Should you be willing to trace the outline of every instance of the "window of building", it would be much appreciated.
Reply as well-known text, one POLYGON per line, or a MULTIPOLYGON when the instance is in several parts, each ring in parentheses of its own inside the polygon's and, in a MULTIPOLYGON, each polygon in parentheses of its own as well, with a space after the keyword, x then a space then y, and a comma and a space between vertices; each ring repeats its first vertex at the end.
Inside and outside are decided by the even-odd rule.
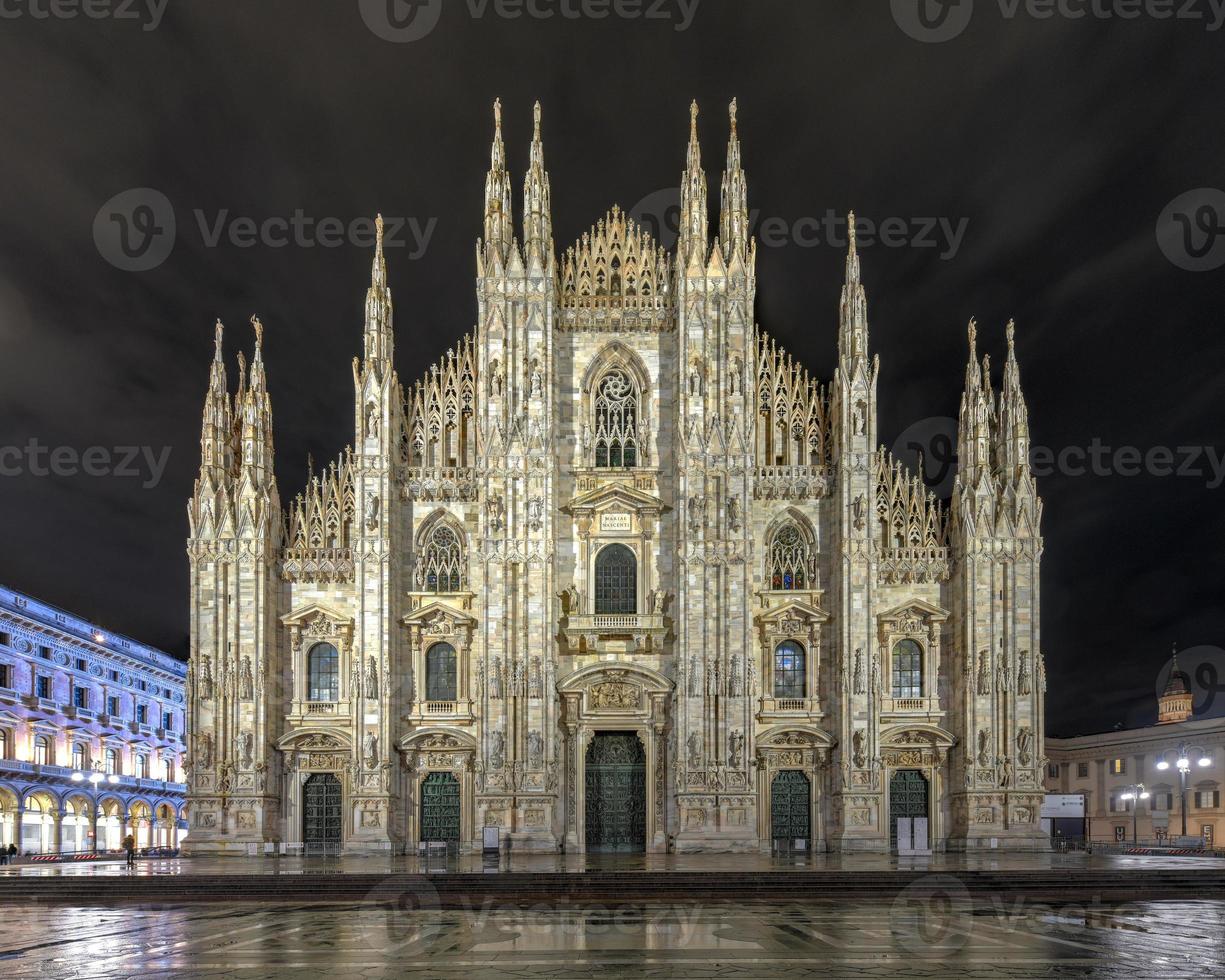
POLYGON ((1077 765, 1077 774, 1078 778, 1088 778, 1089 774, 1089 763, 1085 762, 1079 762, 1077 765))
POLYGON ((75 662, 75 666, 78 671, 86 671, 88 667, 87 662, 84 658, 76 658, 75 662))
POLYGON ((163 777, 166 782, 174 782, 175 774, 175 769, 173 760, 169 758, 163 760, 163 777))
POLYGON ((148 724, 148 706, 145 704, 136 704, 136 720, 138 724, 148 724))
POLYGON ((774 696, 778 699, 802 699, 806 697, 806 651, 797 643, 787 640, 776 647, 774 657, 774 696))
POLYGON ((0 631, 0 645, 8 646, 12 646, 12 638, 10 633, 4 631, 0 631))
POLYGON ((87 769, 89 764, 87 747, 83 743, 75 742, 72 748, 72 766, 74 769, 83 770, 87 769))
POLYGON ((633 614, 637 612, 637 592, 636 581, 637 561, 634 552, 624 545, 616 544, 603 548, 597 556, 595 566, 595 614, 633 614))
POLYGON ((119 754, 117 750, 113 748, 107 748, 104 754, 104 770, 107 775, 118 775, 120 771, 119 766, 119 754))
POLYGON ((0 664, 0 688, 11 689, 13 673, 12 666, 8 664, 0 664))
POLYGON ((896 699, 922 697, 922 649, 916 641, 909 639, 903 639, 894 646, 892 657, 892 696, 896 699))
POLYGON ((109 673, 110 680, 113 682, 119 682, 119 672, 112 669, 109 673))
POLYGON ((168 732, 174 732, 174 717, 172 712, 166 712, 163 714, 162 725, 163 729, 168 732))
POLYGON ((77 708, 87 709, 89 706, 89 689, 73 685, 73 705, 77 708))
POLYGON ((448 643, 443 642, 435 644, 426 652, 426 677, 427 701, 436 702, 454 701, 457 697, 457 658, 455 649, 448 643))
POLYGON ((107 702, 107 713, 112 716, 119 716, 121 709, 119 697, 115 696, 109 696, 107 702))
POLYGON ((1173 793, 1163 793, 1159 792, 1152 795, 1151 800, 1152 809, 1158 811, 1167 811, 1172 809, 1173 793))
POLYGON ((417 576, 418 586, 427 592, 457 592, 466 587, 466 560, 460 534, 446 522, 439 522, 428 534, 420 556, 417 576))
POLYGON ((8 728, 0 729, 0 758, 6 759, 11 758, 13 742, 13 736, 8 728))
POLYGON ((1052 763, 1048 765, 1048 776, 1053 779, 1058 779, 1060 772, 1060 767, 1058 763, 1052 763))
POLYGON ((605 374, 597 384, 594 406, 595 422, 594 443, 596 467, 629 468, 638 466, 638 432, 639 392, 637 386, 625 371, 614 369, 605 374))
POLYGON ((809 571, 812 559, 806 535, 794 521, 787 521, 778 528, 771 539, 767 552, 766 580, 772 590, 800 590, 812 587, 809 571))
POLYGON ((135 756, 134 763, 135 774, 139 778, 148 779, 148 758, 144 754, 135 756))
POLYGON ((53 757, 51 749, 51 743, 49 737, 45 735, 39 735, 35 737, 33 745, 33 763, 40 766, 53 764, 53 757))
POLYGON ((49 700, 52 698, 52 680, 49 676, 41 675, 36 678, 36 693, 39 698, 49 700))
POLYGON ((52 649, 48 646, 43 645, 38 647, 38 653, 40 658, 50 660, 52 655, 52 649))
POLYGON ((1213 809, 1219 807, 1219 791, 1215 790, 1208 790, 1195 792, 1195 804, 1198 809, 1213 809))
POLYGON ((315 702, 334 702, 339 700, 339 654, 335 647, 327 643, 318 643, 308 653, 308 700, 315 702))
POLYGON ((1124 774, 1126 771, 1126 763, 1124 759, 1116 758, 1109 761, 1109 772, 1116 775, 1124 774))

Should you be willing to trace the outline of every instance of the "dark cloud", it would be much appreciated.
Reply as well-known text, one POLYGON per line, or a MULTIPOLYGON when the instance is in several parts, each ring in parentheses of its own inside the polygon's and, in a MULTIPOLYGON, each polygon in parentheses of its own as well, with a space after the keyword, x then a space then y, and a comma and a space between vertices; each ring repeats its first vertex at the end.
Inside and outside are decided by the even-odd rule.
MULTIPOLYGON (((473 324, 473 263, 493 96, 504 98, 512 166, 522 175, 533 99, 542 98, 558 241, 574 239, 615 201, 625 207, 678 181, 690 98, 701 100, 704 150, 714 190, 727 133, 723 105, 737 94, 753 207, 788 222, 854 207, 866 217, 940 216, 968 222, 958 253, 878 246, 864 250, 875 346, 882 356, 881 440, 887 444, 919 419, 956 414, 969 316, 998 358, 1006 319, 1014 315, 1036 442, 1053 447, 1219 445, 1225 413, 1217 382, 1223 357, 1220 272, 1189 273, 1165 260, 1154 237, 1157 214, 1180 193, 1224 182, 1219 107, 1225 38, 1190 22, 1003 19, 997 4, 979 4, 968 31, 943 45, 913 42, 890 20, 889 5, 700 2, 690 31, 655 21, 472 18, 468 4, 446 0, 438 28, 414 44, 390 44, 365 27, 355 2, 170 3, 156 31, 120 20, 5 20, 0 36, 5 152, 0 160, 0 445, 171 447, 166 473, 154 489, 137 479, 5 477, 0 483, 4 581, 180 653, 184 651, 187 604, 184 501, 190 493, 214 316, 227 319, 229 354, 251 342, 243 325, 254 311, 266 320, 280 482, 287 498, 302 482, 307 452, 326 460, 351 438, 350 359, 356 351, 369 254, 360 247, 209 247, 194 216, 356 218, 382 212, 436 222, 423 257, 391 252, 401 376, 411 380, 473 324), (121 272, 96 250, 91 227, 102 202, 133 187, 154 187, 170 200, 179 231, 170 258, 148 273, 121 272)), ((1041 485, 1047 503, 1043 622, 1052 730, 1082 730, 1146 718, 1170 642, 1222 645, 1222 492, 1205 478, 1051 475, 1041 485)), ((761 250, 758 319, 822 376, 832 373, 841 254, 827 244, 761 250)))

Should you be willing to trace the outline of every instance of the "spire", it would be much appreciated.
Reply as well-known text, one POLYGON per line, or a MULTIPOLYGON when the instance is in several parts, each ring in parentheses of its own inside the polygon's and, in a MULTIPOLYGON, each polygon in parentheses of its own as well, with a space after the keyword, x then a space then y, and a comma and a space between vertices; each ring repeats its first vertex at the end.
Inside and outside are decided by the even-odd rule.
POLYGON ((548 266, 553 250, 551 219, 551 198, 548 174, 545 169, 542 136, 542 105, 537 101, 534 106, 534 127, 530 153, 530 161, 524 184, 524 240, 529 270, 537 263, 542 267, 548 266))
POLYGON ((487 247, 497 253, 500 259, 505 262, 513 236, 511 190, 509 173, 506 168, 506 157, 502 134, 502 121, 501 102, 498 98, 494 103, 495 130, 491 150, 491 163, 486 182, 484 213, 484 234, 487 247))
POLYGON ((748 248, 750 214, 747 199, 747 178, 742 168, 740 143, 737 130, 737 100, 733 99, 729 107, 729 118, 730 124, 726 168, 722 179, 721 198, 720 240, 729 261, 734 252, 744 255, 748 248))
POLYGON ((1007 482, 1016 483, 1024 481, 1029 475, 1029 456, 1030 444, 1028 426, 1027 406, 1021 389, 1018 363, 1015 350, 1015 322, 1010 320, 1006 327, 1008 352, 1004 373, 1003 387, 1000 395, 998 456, 1002 478, 1007 482))
POLYGON ((977 356, 977 327, 975 319, 970 319, 967 330, 969 351, 965 377, 965 384, 960 407, 958 446, 958 481, 973 492, 984 475, 990 476, 992 471, 991 460, 993 425, 996 415, 991 389, 989 357, 984 357, 981 369, 977 356))
MULTIPOLYGON (((240 419, 240 452, 241 472, 253 488, 263 490, 273 479, 272 469, 273 461, 272 420, 270 399, 267 389, 262 347, 263 341, 263 325, 258 316, 254 315, 250 319, 255 335, 255 344, 249 378, 241 388, 237 400, 240 419)), ((244 368, 244 361, 240 352, 240 373, 244 368)))
POLYGON ((689 262, 695 259, 704 268, 708 241, 707 189, 705 174, 701 165, 701 154, 697 128, 698 106, 695 100, 690 107, 691 122, 687 158, 687 169, 682 176, 681 193, 681 225, 678 252, 683 261, 689 262))
POLYGON ((220 485, 228 476, 232 462, 232 440, 233 424, 223 354, 224 326, 219 318, 215 323, 214 344, 214 356, 210 369, 210 378, 203 411, 201 439, 201 460, 200 479, 211 478, 214 485, 220 485))
POLYGON ((380 212, 375 219, 376 238, 375 252, 372 262, 371 284, 367 292, 365 307, 364 342, 364 362, 367 367, 376 366, 381 373, 382 366, 390 363, 394 353, 393 332, 393 310, 384 254, 384 223, 380 212))
POLYGON ((856 219, 852 210, 848 215, 848 249, 846 261, 846 274, 841 296, 839 344, 840 364, 846 377, 850 378, 859 366, 866 366, 869 346, 867 304, 866 292, 860 278, 860 262, 857 250, 856 219))

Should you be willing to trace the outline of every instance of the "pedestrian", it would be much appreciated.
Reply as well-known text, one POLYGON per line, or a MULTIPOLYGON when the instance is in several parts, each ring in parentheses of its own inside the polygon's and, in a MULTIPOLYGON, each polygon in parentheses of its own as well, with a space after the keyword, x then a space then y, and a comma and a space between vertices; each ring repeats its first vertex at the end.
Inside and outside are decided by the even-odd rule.
POLYGON ((18 853, 18 849, 15 843, 10 843, 6 852, 10 863, 15 860, 18 853))
POLYGON ((126 863, 127 867, 134 867, 135 861, 135 841, 133 835, 128 835, 123 838, 122 846, 126 853, 126 863))
POLYGON ((9 862, 9 852, 7 846, 3 847, 0 847, 0 865, 7 865, 9 862))

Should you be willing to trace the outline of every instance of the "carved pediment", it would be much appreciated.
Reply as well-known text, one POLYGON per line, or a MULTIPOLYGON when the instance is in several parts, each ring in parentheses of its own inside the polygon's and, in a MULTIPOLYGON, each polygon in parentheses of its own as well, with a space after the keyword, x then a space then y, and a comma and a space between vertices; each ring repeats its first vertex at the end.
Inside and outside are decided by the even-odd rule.
POLYGON ((608 484, 577 494, 562 510, 575 516, 592 514, 603 510, 618 509, 644 515, 656 515, 672 510, 659 497, 623 483, 617 482, 608 484))
POLYGON ((302 635, 319 638, 329 638, 346 639, 351 635, 353 628, 353 621, 352 617, 332 607, 317 602, 308 604, 282 617, 281 622, 289 628, 295 640, 302 635))
POLYGON ((918 724, 910 723, 885 728, 880 734, 880 744, 884 747, 913 748, 919 749, 927 748, 949 749, 957 743, 956 736, 944 729, 932 724, 918 724))
POLYGON ((401 618, 400 622, 404 625, 421 627, 426 633, 443 625, 449 626, 453 630, 460 628, 470 628, 475 626, 477 621, 473 616, 442 600, 433 600, 425 603, 419 608, 401 618))
POLYGON ((930 622, 940 623, 948 619, 950 615, 948 611, 939 606, 919 598, 913 598, 904 603, 878 615, 878 620, 882 623, 899 623, 907 621, 930 622))
POLYGON ((817 606, 799 599, 789 599, 776 606, 763 610, 755 618, 758 625, 764 632, 795 634, 806 633, 829 620, 829 614, 817 606))

